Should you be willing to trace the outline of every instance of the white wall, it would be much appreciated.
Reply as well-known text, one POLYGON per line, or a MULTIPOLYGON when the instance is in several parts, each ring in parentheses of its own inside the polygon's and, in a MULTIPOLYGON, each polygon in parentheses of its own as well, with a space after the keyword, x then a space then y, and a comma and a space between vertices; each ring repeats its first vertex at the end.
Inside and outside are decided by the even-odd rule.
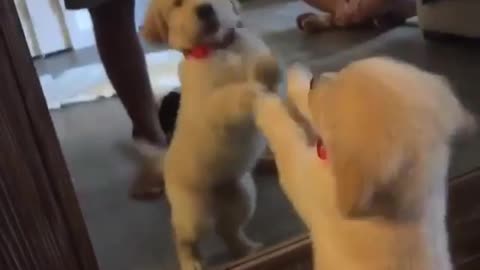
POLYGON ((44 55, 59 51, 64 50, 70 47, 70 42, 67 29, 66 29, 62 11, 58 0, 25 0, 25 2, 29 12, 33 28, 36 37, 36 41, 40 50, 40 53, 44 55))
POLYGON ((71 45, 73 49, 79 49, 92 46, 95 44, 93 29, 92 24, 89 13, 86 9, 80 10, 67 10, 64 5, 64 1, 60 0, 63 13, 64 13, 65 23, 67 28, 69 32, 71 45))
MULTIPOLYGON (((62 1, 62 8, 65 15, 65 21, 70 34, 70 38, 73 49, 81 49, 81 48, 93 46, 95 43, 92 23, 89 14, 87 10, 66 10, 63 4, 63 0, 62 1)), ((147 7, 148 7, 149 0, 135 0, 135 20, 137 28, 143 24, 144 15, 147 7)), ((31 0, 36 1, 38 0, 31 0)))
POLYGON ((146 10, 149 4, 149 0, 136 0, 135 3, 135 16, 137 29, 141 26, 143 25, 144 18, 145 16, 146 10))
MULTIPOLYGON (((33 56, 43 55, 67 49, 68 48, 79 49, 95 45, 92 22, 89 14, 87 10, 66 10, 63 0, 14 0, 18 12, 31 54, 33 56)), ((135 13, 135 18, 137 29, 143 24, 144 15, 150 0, 136 0, 135 13)))
POLYGON ((71 47, 69 34, 65 24, 62 10, 58 0, 14 0, 15 6, 21 22, 23 30, 30 52, 31 56, 35 56, 44 55, 67 49, 71 47))
POLYGON ((24 34, 29 48, 30 53, 32 57, 40 55, 40 51, 35 34, 29 12, 28 11, 25 0, 16 0, 14 1, 16 8, 17 12, 19 16, 24 34))

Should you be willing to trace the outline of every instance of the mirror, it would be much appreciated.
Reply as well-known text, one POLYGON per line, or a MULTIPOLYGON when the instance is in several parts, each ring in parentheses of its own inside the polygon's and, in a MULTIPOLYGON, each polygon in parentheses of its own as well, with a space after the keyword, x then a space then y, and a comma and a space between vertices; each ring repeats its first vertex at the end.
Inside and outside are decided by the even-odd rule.
MULTIPOLYGON (((167 48, 166 44, 154 45, 141 40, 141 48, 128 38, 135 40, 136 32, 127 38, 120 27, 141 29, 149 1, 126 1, 122 4, 104 4, 92 10, 98 26, 97 34, 104 44, 99 46, 103 59, 99 55, 95 41, 93 23, 87 10, 66 9, 63 0, 46 3, 29 0, 16 0, 17 7, 28 43, 69 169, 101 269, 174 269, 178 268, 171 222, 171 206, 157 182, 144 178, 138 186, 138 173, 145 164, 136 154, 139 146, 144 153, 152 149, 133 143, 133 139, 144 136, 161 145, 163 139, 157 133, 162 115, 166 118, 162 126, 172 128, 177 98, 165 99, 171 92, 182 93, 178 72, 180 63, 184 58, 183 53, 167 48), (138 55, 144 55, 149 79, 142 77, 143 62, 138 60, 138 55), (152 101, 138 110, 130 109, 130 118, 125 108, 138 107, 145 98, 152 101), (114 66, 107 77, 102 61, 114 66), (131 118, 136 118, 138 123, 133 128, 131 118), (112 86, 108 77, 118 83, 112 86), (120 16, 107 15, 116 12, 120 16), (103 40, 110 35, 110 41, 103 40), (156 128, 150 125, 155 121, 156 128)), ((448 75, 460 89, 468 89, 461 93, 463 99, 475 100, 478 95, 469 90, 475 75, 463 70, 478 70, 480 55, 470 50, 460 50, 455 47, 428 44, 413 21, 397 27, 378 28, 372 27, 346 29, 330 29, 321 33, 310 34, 297 27, 298 15, 319 11, 302 2, 244 0, 241 16, 245 28, 261 37, 278 58, 283 67, 298 61, 312 68, 315 73, 336 71, 351 61, 374 55, 391 55, 433 71, 448 75)), ((307 233, 306 229, 282 191, 274 168, 268 166, 253 170, 253 176, 257 191, 255 211, 246 228, 246 233, 253 240, 263 243, 264 247, 258 252, 307 233)), ((200 250, 205 264, 212 267, 226 264, 235 259, 218 236, 211 232, 201 241, 200 250)), ((70 7, 80 7, 72 0, 68 0, 70 7)), ((189 169, 178 164, 179 173, 189 169)), ((229 78, 230 73, 223 71, 222 79, 229 78)), ((202 100, 195 100, 198 106, 205 106, 202 100)), ((269 165, 268 155, 261 158, 269 165)), ((469 167, 467 162, 457 166, 469 167)))

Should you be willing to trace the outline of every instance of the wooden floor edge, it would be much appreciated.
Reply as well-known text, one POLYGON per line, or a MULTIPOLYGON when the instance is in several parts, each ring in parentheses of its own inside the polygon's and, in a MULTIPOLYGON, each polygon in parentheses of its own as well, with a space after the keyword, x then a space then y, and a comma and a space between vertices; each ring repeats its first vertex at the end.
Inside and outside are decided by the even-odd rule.
POLYGON ((479 175, 480 177, 480 167, 475 167, 475 168, 468 171, 464 173, 460 174, 456 176, 451 177, 449 182, 449 186, 453 186, 458 184, 466 180, 471 178, 471 177, 479 175))

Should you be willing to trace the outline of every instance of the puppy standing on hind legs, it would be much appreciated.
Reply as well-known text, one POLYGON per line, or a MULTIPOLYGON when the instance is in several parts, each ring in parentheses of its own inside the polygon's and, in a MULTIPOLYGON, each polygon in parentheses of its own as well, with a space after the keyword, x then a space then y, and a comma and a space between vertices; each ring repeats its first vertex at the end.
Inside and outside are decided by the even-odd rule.
POLYGON ((179 66, 179 74, 182 90, 175 128, 170 146, 166 153, 157 153, 157 173, 164 175, 166 194, 172 209, 171 220, 174 232, 179 263, 182 270, 201 269, 202 265, 197 245, 202 235, 209 229, 215 229, 233 254, 239 256, 244 255, 257 249, 259 245, 248 239, 243 229, 254 212, 256 198, 255 187, 250 172, 265 149, 265 140, 254 124, 253 108, 255 101, 263 92, 275 92, 280 76, 277 62, 263 42, 244 28, 239 28, 238 2, 226 0, 152 0, 144 24, 143 35, 151 42, 167 42, 170 47, 182 51, 187 58, 179 66))
MULTIPOLYGON (((248 82, 228 85, 207 98, 205 111, 194 113, 195 117, 208 117, 208 125, 201 129, 182 119, 190 113, 183 113, 184 103, 180 108, 177 130, 165 159, 164 171, 167 195, 172 207, 172 219, 181 269, 192 269, 193 265, 198 268, 200 264, 196 246, 203 232, 214 226, 218 234, 224 241, 234 256, 243 256, 261 246, 245 237, 244 227, 254 212, 256 197, 256 191, 250 172, 264 149, 263 140, 253 124, 252 110, 255 99, 266 87, 257 82, 248 82), (191 134, 196 132, 198 138, 192 139, 191 134), (190 151, 190 157, 184 155, 190 151)), ((181 98, 187 98, 185 92, 181 98)))
POLYGON ((268 95, 258 100, 256 122, 267 138, 276 160, 282 188, 310 230, 313 242, 315 269, 328 270, 342 269, 357 270, 451 270, 446 224, 446 179, 449 162, 450 140, 456 135, 476 125, 473 118, 456 99, 445 79, 404 63, 386 58, 371 58, 352 63, 333 76, 318 80, 310 87, 312 76, 307 70, 296 66, 289 71, 288 80, 289 104, 303 120, 298 122, 298 115, 292 117, 291 110, 277 96, 268 95), (312 135, 317 139, 312 145, 312 135), (310 125, 302 125, 305 120, 310 125))

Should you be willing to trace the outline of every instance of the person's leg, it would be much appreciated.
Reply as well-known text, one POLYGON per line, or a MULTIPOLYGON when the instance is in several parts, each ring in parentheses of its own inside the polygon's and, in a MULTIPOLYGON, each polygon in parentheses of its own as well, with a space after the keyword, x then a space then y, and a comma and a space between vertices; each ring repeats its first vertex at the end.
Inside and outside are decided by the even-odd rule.
MULTIPOLYGON (((111 0, 89 10, 92 19, 98 51, 107 74, 123 105, 132 121, 133 127, 133 137, 160 146, 166 146, 165 136, 160 126, 158 115, 147 71, 145 58, 136 31, 134 17, 134 0, 111 0)), ((153 179, 140 177, 134 181, 130 191, 131 197, 142 200, 157 199, 163 192, 163 181, 157 178, 153 179)))
POLYGON ((133 123, 133 136, 138 139, 142 139, 154 144, 164 146, 166 142, 164 134, 160 126, 156 107, 148 75, 144 53, 142 49, 135 29, 134 10, 134 0, 112 0, 93 8, 89 9, 93 23, 96 41, 99 54, 107 74, 111 82, 133 123))

